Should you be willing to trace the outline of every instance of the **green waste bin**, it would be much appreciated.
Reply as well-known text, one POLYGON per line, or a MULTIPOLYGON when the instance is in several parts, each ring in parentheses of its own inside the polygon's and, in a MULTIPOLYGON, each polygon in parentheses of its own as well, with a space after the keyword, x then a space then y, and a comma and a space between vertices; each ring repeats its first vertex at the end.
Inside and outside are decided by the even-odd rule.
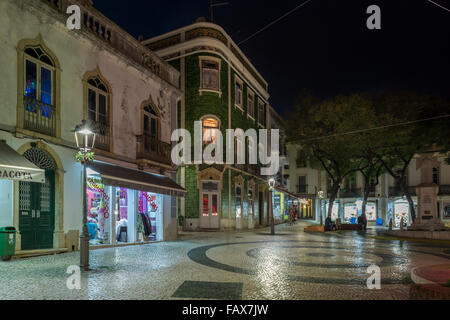
POLYGON ((5 261, 9 261, 15 253, 16 231, 17 230, 13 227, 2 227, 4 228, 0 228, 0 257, 5 261))

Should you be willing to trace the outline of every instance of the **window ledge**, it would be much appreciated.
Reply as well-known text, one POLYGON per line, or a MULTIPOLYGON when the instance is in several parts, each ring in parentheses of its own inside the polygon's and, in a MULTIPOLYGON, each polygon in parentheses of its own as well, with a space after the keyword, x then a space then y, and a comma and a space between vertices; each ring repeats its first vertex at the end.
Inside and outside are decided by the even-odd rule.
POLYGON ((235 103, 235 108, 239 109, 239 111, 240 109, 243 113, 244 111, 243 107, 235 103))
POLYGON ((250 118, 254 123, 256 120, 254 117, 247 113, 247 119, 250 118))
POLYGON ((207 89, 200 88, 199 91, 200 96, 201 96, 203 92, 216 93, 219 95, 219 98, 223 97, 222 96, 222 92, 221 90, 207 89))

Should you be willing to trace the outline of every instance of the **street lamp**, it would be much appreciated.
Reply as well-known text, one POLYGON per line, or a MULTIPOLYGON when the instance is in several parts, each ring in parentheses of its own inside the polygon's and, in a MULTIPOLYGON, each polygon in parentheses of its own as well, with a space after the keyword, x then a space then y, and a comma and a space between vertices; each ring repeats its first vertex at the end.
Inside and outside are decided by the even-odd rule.
POLYGON ((323 218, 322 205, 322 201, 325 197, 324 191, 323 190, 319 190, 318 192, 319 204, 320 220, 320 224, 323 225, 323 218))
POLYGON ((272 194, 275 188, 275 186, 276 182, 274 178, 270 178, 268 181, 269 189, 269 208, 270 219, 271 235, 275 235, 275 228, 273 212, 273 207, 272 198, 273 198, 272 194))
POLYGON ((76 144, 79 151, 77 158, 83 165, 83 191, 82 195, 83 199, 83 216, 82 220, 83 224, 82 233, 80 236, 80 267, 89 272, 89 234, 87 224, 87 220, 88 214, 87 210, 86 183, 87 176, 86 171, 86 164, 89 160, 90 156, 92 156, 91 152, 94 147, 96 134, 89 126, 86 120, 83 120, 81 124, 76 126, 74 131, 76 144))

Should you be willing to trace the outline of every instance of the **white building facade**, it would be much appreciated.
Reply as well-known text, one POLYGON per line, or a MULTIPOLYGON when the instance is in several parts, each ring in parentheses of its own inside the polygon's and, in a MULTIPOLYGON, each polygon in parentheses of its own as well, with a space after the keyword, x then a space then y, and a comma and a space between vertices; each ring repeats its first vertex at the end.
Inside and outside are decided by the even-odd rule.
MULTIPOLYGON (((331 185, 326 172, 309 168, 306 164, 297 162, 299 146, 289 145, 288 150, 289 164, 286 168, 285 174, 288 181, 288 189, 310 203, 312 206, 306 206, 306 212, 300 214, 301 218, 315 221, 319 223, 325 220, 328 210, 328 198, 331 185)), ((395 227, 399 228, 402 217, 409 226, 412 221, 408 202, 401 192, 393 177, 386 173, 379 178, 379 184, 369 192, 368 203, 366 207, 366 212, 370 225, 379 225, 388 226, 391 218, 395 227)), ((348 178, 344 180, 337 198, 333 206, 332 216, 333 220, 340 218, 343 223, 354 223, 362 211, 362 205, 364 190, 364 182, 362 174, 358 173, 354 178, 348 178)), ((436 154, 440 165, 433 169, 433 182, 439 186, 438 205, 438 213, 442 222, 448 225, 450 224, 450 166, 446 164, 445 159, 442 155, 436 154)), ((409 191, 415 204, 417 214, 417 203, 416 188, 420 183, 421 171, 416 169, 416 156, 409 166, 407 176, 409 191)))
POLYGON ((75 160, 76 148, 73 130, 83 120, 88 120, 97 132, 94 161, 88 172, 87 186, 91 245, 114 245, 135 242, 177 239, 176 197, 183 196, 184 190, 176 184, 176 170, 170 161, 171 133, 176 127, 176 105, 182 94, 179 88, 179 72, 163 61, 95 9, 91 1, 1 0, 0 5, 0 51, 1 55, 0 68, 4 76, 0 86, 0 140, 38 167, 46 171, 46 182, 41 184, 10 180, 6 177, 0 180, 0 227, 13 226, 17 229, 16 251, 51 249, 78 249, 78 239, 82 224, 83 185, 82 166, 75 160), (68 30, 66 8, 74 3, 81 8, 81 30, 68 30))

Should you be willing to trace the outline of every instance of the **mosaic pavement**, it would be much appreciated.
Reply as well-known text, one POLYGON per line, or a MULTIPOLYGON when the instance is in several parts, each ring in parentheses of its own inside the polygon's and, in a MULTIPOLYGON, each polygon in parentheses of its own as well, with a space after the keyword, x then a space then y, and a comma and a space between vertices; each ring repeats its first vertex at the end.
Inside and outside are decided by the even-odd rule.
POLYGON ((277 227, 277 236, 269 236, 266 229, 249 232, 194 233, 181 236, 179 241, 139 246, 91 251, 91 272, 82 274, 80 290, 69 290, 66 283, 70 275, 66 273, 69 266, 78 264, 79 254, 73 253, 5 262, 0 262, 0 299, 143 299, 242 299, 246 300, 263 299, 275 300, 280 299, 409 299, 410 273, 412 267, 450 263, 450 245, 376 240, 365 234, 354 232, 327 234, 306 234, 301 231, 302 225, 277 227), (381 268, 381 290, 369 290, 366 285, 368 276, 367 268, 374 264, 381 268))

